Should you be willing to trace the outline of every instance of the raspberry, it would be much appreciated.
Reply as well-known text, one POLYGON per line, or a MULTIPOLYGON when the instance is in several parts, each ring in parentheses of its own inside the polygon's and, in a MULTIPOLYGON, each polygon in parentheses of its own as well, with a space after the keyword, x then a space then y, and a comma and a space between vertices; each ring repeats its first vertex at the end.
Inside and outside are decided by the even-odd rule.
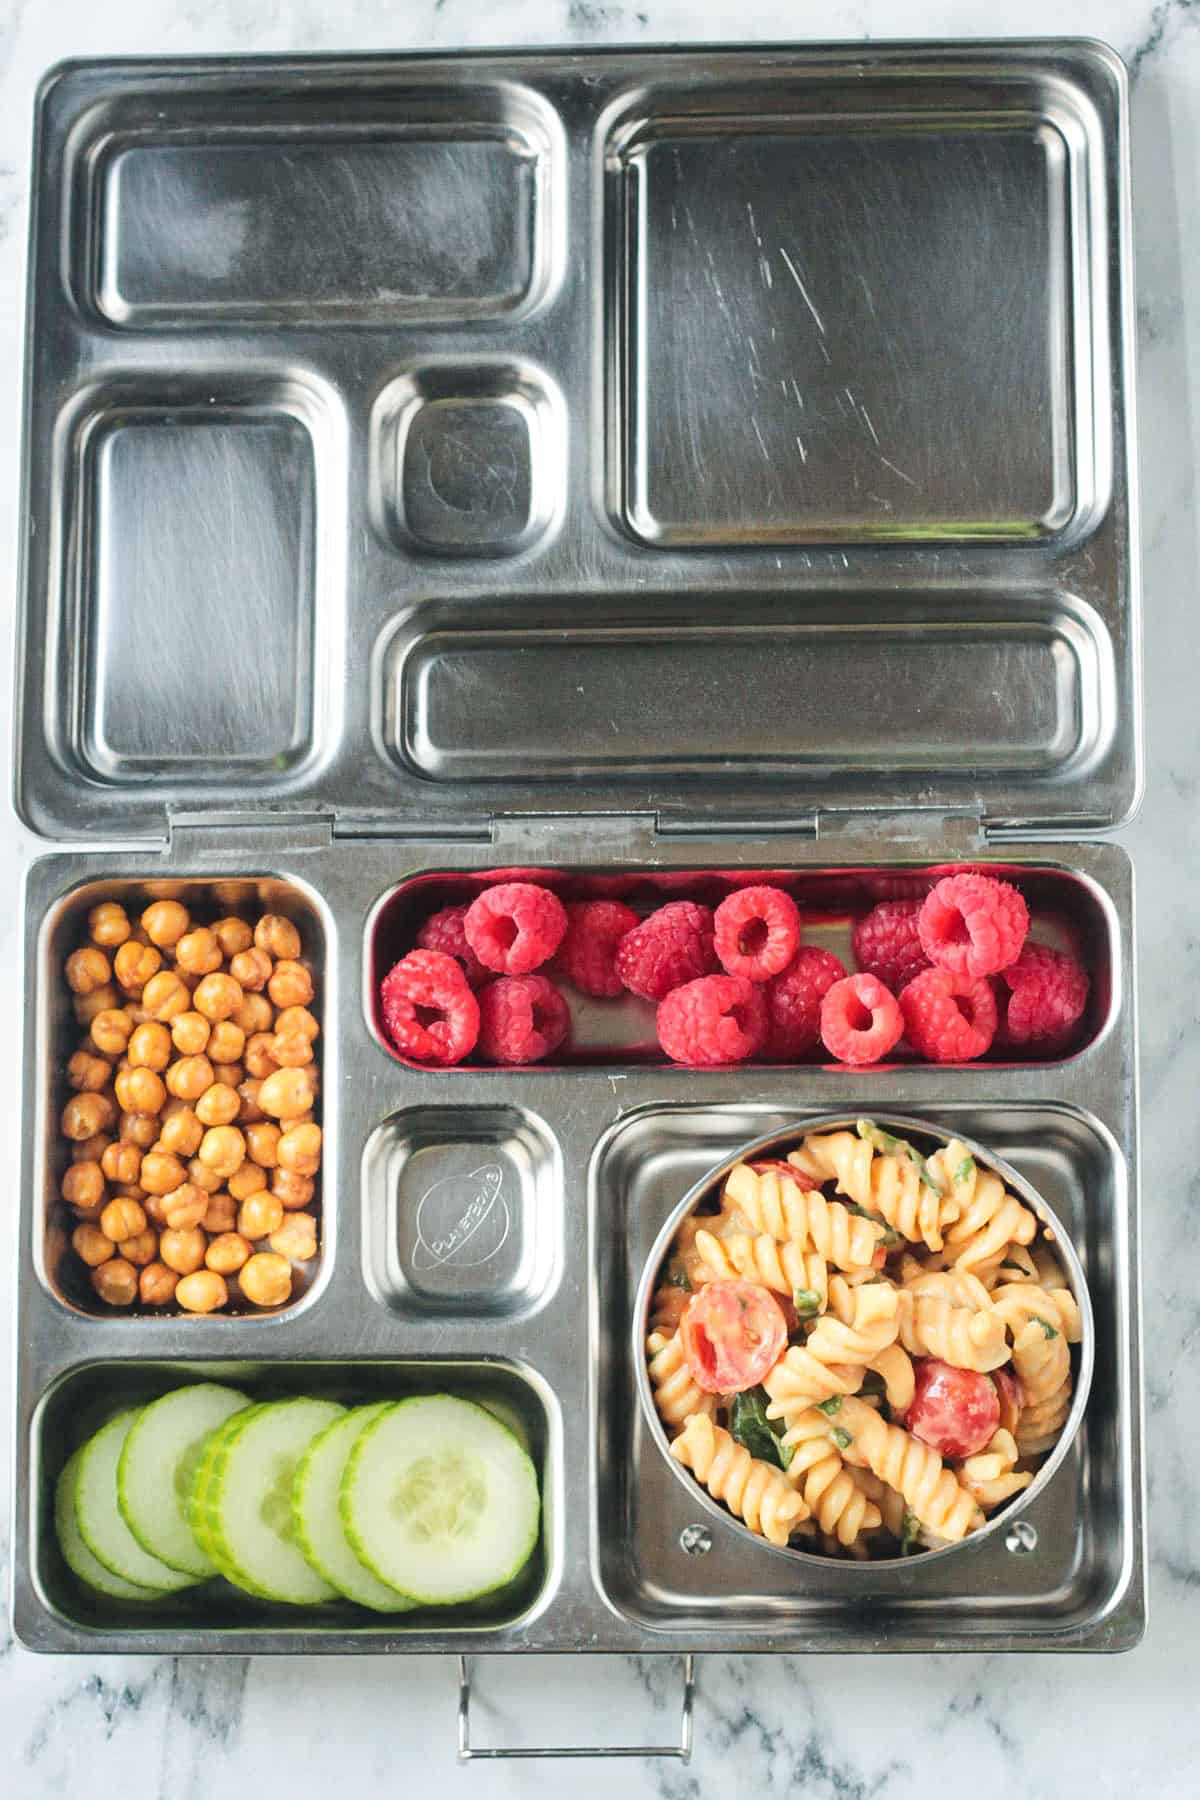
POLYGON ((420 928, 416 941, 418 947, 438 951, 452 957, 460 965, 470 987, 477 988, 490 978, 490 972, 478 959, 467 941, 464 926, 467 909, 466 905, 453 905, 442 909, 430 916, 420 928))
POLYGON ((487 969, 513 975, 528 973, 545 963, 557 950, 567 928, 567 914, 560 900, 548 890, 533 883, 509 882, 484 890, 468 908, 463 925, 469 946, 487 969))
POLYGON ((820 1022, 822 1040, 832 1055, 847 1064, 859 1065, 877 1062, 893 1048, 903 1033, 904 1021, 897 1001, 891 993, 874 975, 858 973, 837 981, 828 990, 821 1003, 820 1022))
POLYGON ((711 975, 688 982, 672 990, 658 1006, 657 1023, 660 1046, 673 1061, 698 1068, 740 1062, 755 1054, 765 1040, 767 1025, 766 1001, 760 987, 739 976, 711 975))
POLYGON ((387 1034, 400 1053, 420 1062, 448 1065, 459 1063, 475 1046, 479 1034, 480 1008, 459 964, 450 956, 436 950, 415 949, 393 966, 381 985, 382 1014, 387 1034))
POLYGON ((1029 928, 1028 907, 1016 887, 979 873, 968 872, 941 879, 922 903, 918 924, 921 944, 930 961, 957 974, 984 976, 1002 971, 1017 959, 1029 928))
POLYGON ((800 916, 794 901, 780 888, 764 885, 740 889, 722 901, 715 913, 715 949, 725 971, 759 983, 781 973, 793 959, 800 944, 800 916))
POLYGON ((820 1043, 820 1008, 824 996, 833 983, 846 977, 846 971, 840 960, 830 951, 814 946, 804 946, 799 949, 790 967, 770 982, 766 991, 769 1025, 766 1054, 774 1060, 796 1060, 817 1050, 820 1043))
POLYGON ((1043 1049, 1064 1049, 1069 1034, 1084 1012, 1090 988, 1089 974, 1075 958, 1042 944, 1026 943, 1017 961, 995 982, 1000 1011, 999 1042, 1010 1045, 1035 1045, 1043 1049))
POLYGON ((640 924, 639 917, 630 907, 616 900, 594 900, 567 905, 567 929, 558 953, 558 962, 566 975, 581 992, 597 997, 615 998, 624 990, 616 965, 616 955, 621 939, 640 924))
POLYGON ((896 900, 879 903, 854 923, 852 930, 852 951, 859 970, 874 975, 894 993, 898 993, 931 964, 921 945, 917 922, 922 903, 914 900, 896 900))
POLYGON ((714 971, 718 966, 713 944, 714 930, 713 913, 710 907, 684 901, 670 903, 658 909, 622 939, 616 953, 616 968, 624 987, 648 1000, 660 1001, 675 988, 714 971))
POLYGON ((567 1003, 557 988, 543 975, 529 975, 503 978, 491 982, 480 995, 479 1048, 490 1062, 509 1065, 538 1062, 553 1052, 565 1039, 571 1022, 567 1003))
POLYGON ((986 978, 955 975, 944 969, 929 968, 908 984, 898 997, 909 1044, 921 1055, 935 1062, 966 1062, 982 1056, 992 1044, 997 1024, 997 1008, 991 985, 986 978))

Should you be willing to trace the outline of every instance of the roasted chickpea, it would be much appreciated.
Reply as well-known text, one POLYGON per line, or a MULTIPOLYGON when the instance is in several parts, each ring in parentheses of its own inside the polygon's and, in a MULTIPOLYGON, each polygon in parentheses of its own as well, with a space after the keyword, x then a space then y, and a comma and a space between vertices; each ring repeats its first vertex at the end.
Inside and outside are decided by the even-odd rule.
POLYGON ((146 1229, 147 1220, 144 1210, 137 1201, 129 1199, 112 1199, 103 1209, 99 1222, 101 1231, 114 1243, 118 1243, 124 1239, 135 1236, 146 1229))
POLYGON ((122 1008, 101 1011, 91 1022, 90 1031, 92 1040, 97 1050, 107 1055, 119 1056, 124 1054, 134 1028, 133 1022, 122 1008))
POLYGON ((222 1178, 216 1171, 209 1168, 196 1155, 188 1163, 188 1180, 214 1195, 222 1184, 222 1178))
POLYGON ((210 1269, 203 1269, 180 1280, 175 1291, 175 1299, 178 1305, 188 1312, 199 1314, 211 1313, 226 1305, 228 1300, 228 1288, 221 1275, 210 1269))
POLYGON ((104 1058, 94 1055, 89 1049, 80 1049, 71 1056, 67 1065, 68 1084, 75 1090, 98 1092, 105 1088, 112 1077, 112 1066, 104 1058))
POLYGON ((312 1214, 303 1211, 289 1213, 277 1229, 270 1234, 270 1246, 275 1252, 292 1260, 309 1261, 317 1254, 317 1232, 316 1221, 312 1214))
POLYGON ((277 1164, 277 1147, 282 1134, 279 1127, 271 1121, 249 1123, 244 1133, 249 1158, 264 1169, 274 1169, 277 1164))
POLYGON ((189 1009, 171 1020, 171 1036, 174 1047, 183 1056, 188 1057, 202 1055, 207 1047, 212 1029, 209 1021, 199 1012, 189 1009))
POLYGON ((154 976, 160 971, 162 959, 159 950, 152 945, 145 945, 130 939, 121 945, 115 954, 114 967, 117 982, 127 993, 144 995, 144 990, 154 976))
POLYGON ((244 1064, 250 1076, 261 1080, 276 1072, 278 1065, 273 1057, 274 1034, 263 1032, 254 1034, 246 1040, 244 1048, 244 1064))
POLYGON ((159 1250, 160 1259, 178 1274, 184 1275, 190 1274, 202 1266, 207 1245, 207 1237, 203 1230, 194 1227, 179 1230, 165 1229, 160 1237, 159 1250))
POLYGON ((206 1231, 214 1235, 220 1235, 233 1230, 236 1224, 237 1206, 231 1193, 221 1190, 210 1195, 208 1207, 204 1222, 206 1231))
POLYGON ((270 1040, 270 1055, 279 1067, 302 1067, 312 1062, 314 1053, 312 1040, 301 1031, 286 1033, 276 1033, 270 1040))
POLYGON ((213 1083, 213 1068, 206 1055, 182 1057, 167 1069, 166 1084, 171 1094, 190 1103, 197 1101, 213 1083))
POLYGON ((166 1026, 160 1023, 146 1023, 138 1026, 130 1038, 127 1051, 128 1060, 131 1067, 144 1067, 159 1073, 166 1068, 171 1059, 172 1049, 172 1035, 166 1026))
POLYGON ((151 1226, 160 1231, 166 1228, 166 1216, 164 1200, 162 1196, 154 1195, 144 1195, 141 1203, 151 1226))
POLYGON ((246 1124, 260 1122, 264 1117, 257 1101, 258 1091, 261 1084, 257 1078, 247 1078, 240 1083, 237 1090, 240 1100, 239 1123, 246 1124))
POLYGON ((299 956, 301 948, 300 934, 296 926, 287 918, 277 914, 267 913, 258 920, 254 932, 254 941, 257 947, 265 951, 274 959, 293 959, 299 956))
POLYGON ((297 1210, 308 1206, 314 1198, 315 1184, 313 1179, 284 1169, 275 1169, 271 1181, 271 1190, 287 1211, 297 1210))
POLYGON ((299 961, 279 961, 268 982, 268 995, 276 1006, 285 1010, 295 1006, 306 1007, 314 995, 314 984, 310 971, 299 961))
POLYGON ((244 1264, 252 1253, 252 1243, 235 1231, 228 1231, 220 1234, 211 1240, 207 1248, 205 1260, 208 1267, 222 1275, 236 1273, 244 1264))
POLYGON ((220 968, 224 959, 220 945, 213 931, 205 926, 192 930, 180 939, 176 947, 176 965, 181 973, 202 977, 220 968))
POLYGON ((103 951, 94 945, 87 945, 75 951, 67 958, 64 971, 67 985, 74 994, 88 995, 110 983, 112 969, 109 960, 103 951))
POLYGON ((243 1002, 243 990, 233 977, 224 973, 213 973, 205 976, 199 983, 193 993, 193 1007, 214 1024, 229 1019, 243 1002))
POLYGON ((140 1183, 123 1183, 115 1186, 113 1192, 115 1198, 130 1199, 135 1200, 144 1207, 148 1197, 145 1190, 141 1187, 140 1183))
POLYGON ((209 1194, 192 1182, 186 1182, 163 1197, 163 1209, 168 1229, 185 1230, 205 1223, 209 1202, 209 1194))
POLYGON ((263 1080, 257 1101, 264 1112, 283 1121, 298 1117, 312 1108, 313 1086, 310 1070, 303 1068, 286 1068, 269 1075, 263 1080))
POLYGON ((174 900, 162 900, 151 903, 141 914, 141 923, 152 944, 167 949, 175 947, 189 930, 190 920, 187 909, 179 902, 174 900))
POLYGON ((278 1163, 281 1168, 303 1176, 315 1175, 320 1166, 322 1142, 321 1128, 315 1124, 291 1126, 283 1132, 277 1151, 278 1163))
POLYGON ((229 973, 239 984, 246 994, 263 992, 274 969, 272 958, 263 950, 256 947, 236 953, 230 960, 229 973))
POLYGON ((74 1207, 91 1211, 102 1203, 106 1190, 102 1164, 92 1161, 73 1164, 63 1175, 61 1186, 62 1199, 74 1207))
POLYGON ((234 1199, 240 1202, 265 1189, 267 1185, 266 1171, 248 1158, 242 1165, 229 1179, 228 1185, 230 1194, 234 1199))
POLYGON ((166 1092, 162 1078, 149 1067, 131 1067, 118 1072, 115 1083, 116 1098, 125 1112, 144 1114, 157 1114, 165 1103, 166 1092))
POLYGON ((266 1307, 280 1305, 290 1297, 292 1285, 292 1272, 287 1258, 272 1252, 259 1252, 250 1257, 240 1271, 239 1282, 244 1297, 253 1305, 266 1307))
POLYGON ((272 1036, 275 1011, 265 994, 246 991, 241 1008, 232 1016, 232 1022, 236 1024, 247 1038, 262 1031, 272 1036))
POLYGON ((214 1024, 206 1050, 210 1060, 215 1065, 227 1066, 238 1063, 242 1056, 245 1044, 245 1034, 230 1018, 214 1024))
POLYGON ((124 1142, 114 1142, 107 1147, 101 1160, 101 1166, 104 1176, 114 1183, 128 1184, 138 1182, 143 1152, 136 1144, 124 1142))
POLYGON ((171 1153, 151 1150, 144 1156, 140 1173, 140 1182, 147 1192, 163 1196, 172 1193, 184 1183, 187 1178, 185 1168, 179 1157, 171 1153))
POLYGON ((65 1105, 61 1117, 61 1135, 76 1141, 88 1139, 105 1130, 114 1121, 115 1109, 109 1095, 93 1092, 86 1092, 72 1096, 65 1105))
POLYGON ((100 1132, 89 1138, 70 1142, 70 1154, 72 1163, 76 1163, 92 1161, 101 1162, 105 1151, 112 1140, 108 1133, 100 1132))
POLYGON ((120 1116, 118 1134, 121 1142, 132 1144, 143 1150, 148 1150, 157 1140, 159 1128, 159 1120, 155 1115, 124 1111, 120 1116))
POLYGON ((181 1102, 178 1110, 164 1116, 161 1127, 160 1142, 161 1148, 182 1158, 190 1158, 196 1154, 204 1134, 204 1125, 191 1107, 181 1102))
POLYGON ((181 977, 175 970, 162 970, 147 981, 141 995, 143 1009, 152 1020, 169 1023, 191 1007, 191 993, 181 977))
POLYGON ((282 1222, 285 1210, 278 1198, 263 1190, 252 1195, 241 1205, 238 1216, 237 1229, 240 1234, 253 1241, 261 1240, 277 1229, 282 1222))
POLYGON ((240 1108, 240 1098, 236 1089, 215 1081, 196 1103, 195 1113, 206 1128, 230 1124, 237 1118, 240 1108))
POLYGON ((129 920, 123 908, 115 902, 103 902, 92 908, 88 915, 88 930, 94 943, 106 948, 117 948, 129 937, 131 929, 129 920))
POLYGON ((138 1291, 143 1304, 150 1306, 165 1306, 173 1300, 179 1278, 177 1274, 160 1261, 154 1261, 141 1270, 138 1283, 138 1291))
POLYGON ((119 1255, 135 1267, 142 1268, 153 1262, 157 1254, 158 1238, 154 1230, 148 1229, 133 1237, 119 1242, 117 1247, 119 1255))
POLYGON ((235 1089, 239 1088, 246 1073, 241 1062, 235 1061, 228 1063, 214 1064, 214 1082, 235 1089))
POLYGON ((236 916, 227 916, 219 920, 211 929, 226 959, 247 950, 253 942, 253 930, 246 921, 236 916))
POLYGON ((93 1288, 103 1303, 113 1306, 125 1306, 132 1303, 138 1292, 138 1271, 125 1259, 118 1257, 92 1270, 91 1281, 93 1288))
POLYGON ((96 989, 85 995, 74 995, 72 1004, 73 1012, 78 1025, 89 1028, 93 1020, 101 1013, 117 1008, 120 1003, 120 995, 118 989, 111 983, 96 989))
POLYGON ((207 1167, 226 1179, 240 1167, 246 1156, 246 1143, 242 1132, 230 1124, 211 1128, 206 1132, 198 1153, 199 1160, 207 1167))
POLYGON ((304 1006, 290 1006, 281 1010, 275 1022, 276 1033, 285 1035, 298 1031, 312 1040, 316 1039, 320 1032, 319 1024, 309 1009, 304 1006))
POLYGON ((115 1245, 95 1224, 81 1223, 74 1229, 71 1239, 72 1247, 81 1260, 90 1267, 97 1267, 115 1254, 115 1245))

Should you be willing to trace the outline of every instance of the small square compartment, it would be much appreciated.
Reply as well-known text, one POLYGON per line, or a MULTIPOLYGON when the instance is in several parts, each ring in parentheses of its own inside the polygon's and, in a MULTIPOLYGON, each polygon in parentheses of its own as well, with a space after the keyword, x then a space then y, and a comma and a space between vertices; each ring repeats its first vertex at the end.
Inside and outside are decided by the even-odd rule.
POLYGON ((426 365, 394 379, 377 399, 372 420, 372 502, 381 531, 392 540, 426 555, 451 557, 515 555, 544 534, 562 502, 562 409, 544 376, 524 366, 500 362, 426 365))
POLYGON ((416 1107, 396 1114, 376 1128, 362 1158, 365 1276, 376 1297, 397 1313, 420 1318, 465 1313, 510 1319, 531 1313, 550 1293, 560 1265, 562 1171, 559 1147, 544 1123, 527 1110, 501 1104, 466 1107, 416 1107))

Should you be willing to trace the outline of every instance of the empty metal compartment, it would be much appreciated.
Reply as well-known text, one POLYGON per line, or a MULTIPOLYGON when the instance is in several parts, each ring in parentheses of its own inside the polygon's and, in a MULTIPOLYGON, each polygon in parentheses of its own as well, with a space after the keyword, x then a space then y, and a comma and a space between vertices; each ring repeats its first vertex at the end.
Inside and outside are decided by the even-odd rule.
POLYGON ((1099 45, 1046 43, 281 61, 78 63, 50 75, 39 99, 32 243, 16 801, 49 850, 28 875, 13 1618, 21 1639, 43 1650, 276 1651, 1122 1648, 1144 1621, 1137 1291, 1137 1135, 1132 870, 1118 847, 1082 840, 1127 818, 1140 789, 1125 73, 1099 45), (635 1274, 660 1222, 702 1171, 776 1121, 833 1110, 908 1112, 962 1128, 1013 1161, 1072 1225, 1097 1308, 1096 1379, 1083 1434, 1036 1507, 1029 1555, 993 1541, 942 1563, 881 1572, 866 1605, 835 1565, 817 1587, 739 1561, 737 1545, 687 1555, 682 1493, 643 1450, 626 1344, 635 1274), (846 952, 850 917, 961 863, 1019 880, 1048 940, 1080 947, 1094 976, 1086 1023, 1065 1059, 853 1072, 815 1065, 686 1072, 662 1064, 641 1003, 577 1006, 570 1056, 520 1073, 408 1066, 387 1048, 376 1009, 378 980, 433 907, 468 897, 499 872, 544 878, 565 896, 719 897, 758 870, 804 899, 813 940, 846 952), (45 1227, 54 1189, 49 1093, 65 1027, 56 969, 88 897, 225 881, 298 917, 323 976, 324 1257, 302 1302, 277 1319, 95 1319, 63 1281, 45 1227), (263 1604, 217 1614, 202 1599, 119 1618, 68 1583, 46 1526, 53 1478, 94 1406, 218 1369, 268 1391, 444 1386, 501 1397, 533 1437, 543 1475, 545 1534, 526 1587, 489 1616, 305 1614, 263 1604))

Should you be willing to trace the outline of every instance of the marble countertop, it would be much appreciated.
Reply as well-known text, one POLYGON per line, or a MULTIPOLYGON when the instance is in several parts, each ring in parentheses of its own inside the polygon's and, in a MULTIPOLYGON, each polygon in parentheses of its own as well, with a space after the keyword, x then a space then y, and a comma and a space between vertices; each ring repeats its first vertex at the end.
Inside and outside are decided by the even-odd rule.
MULTIPOLYGON (((696 1753, 689 1769, 662 1762, 455 1765, 452 1659, 38 1659, 15 1645, 0 1612, 0 1787, 15 1800, 68 1793, 203 1800, 265 1788, 298 1797, 332 1792, 556 1795, 568 1776, 574 1795, 684 1796, 745 1792, 905 1800, 949 1779, 982 1800, 1024 1789, 1059 1800, 1142 1789, 1168 1800, 1200 1792, 1200 1435, 1196 1434, 1194 1360, 1200 1347, 1200 1233, 1190 1230, 1190 1205, 1200 1205, 1200 910, 1200 719, 1194 671, 1200 531, 1194 484, 1200 446, 1200 4, 1195 0, 1008 1, 999 9, 968 0, 837 0, 819 9, 773 0, 517 0, 485 9, 468 0, 236 0, 0 0, 0 414, 0 542, 16 546, 24 257, 32 95, 44 68, 65 56, 586 44, 1080 33, 1107 38, 1132 69, 1146 645, 1147 800, 1125 834, 1139 880, 1146 1368, 1152 1581, 1150 1630, 1140 1649, 1121 1657, 702 1658, 699 1667, 696 1753)), ((679 1668, 670 1660, 535 1659, 480 1664, 478 1732, 492 1742, 669 1739, 675 1728, 679 1668)), ((0 909, 0 1017, 18 1015, 15 887, 34 842, 6 820, 3 877, 15 902, 0 909)), ((8 1418, 0 1443, 0 1492, 10 1487, 8 1418)), ((0 608, 11 613, 15 554, 0 585, 0 608)), ((15 1231, 16 1197, 10 1190, 0 1231, 15 1231)), ((0 1502, 0 1562, 7 1562, 8 1520, 0 1502)), ((19 1084, 10 1070, 0 1104, 10 1106, 19 1084)), ((3 1114, 0 1141, 14 1143, 16 1121, 3 1114)), ((0 741, 10 741, 4 685, 0 741)))

